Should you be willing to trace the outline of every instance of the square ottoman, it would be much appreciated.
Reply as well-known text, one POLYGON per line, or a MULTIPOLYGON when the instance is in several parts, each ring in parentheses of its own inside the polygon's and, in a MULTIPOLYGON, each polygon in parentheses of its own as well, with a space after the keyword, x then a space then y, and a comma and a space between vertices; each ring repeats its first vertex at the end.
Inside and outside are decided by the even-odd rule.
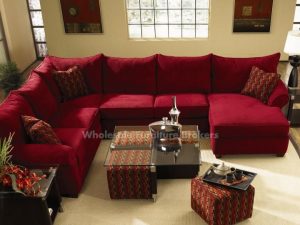
POLYGON ((112 165, 107 167, 107 178, 108 182, 109 192, 111 199, 150 199, 155 198, 156 190, 156 175, 155 171, 151 171, 151 166, 145 166, 150 159, 151 155, 151 150, 113 150, 110 159, 110 164, 112 165))
POLYGON ((192 180, 191 185, 191 205, 192 209, 196 212, 210 225, 228 225, 235 224, 244 220, 252 216, 254 197, 255 190, 253 186, 250 185, 249 188, 245 191, 226 188, 215 185, 209 184, 203 181, 201 177, 197 177, 192 180))

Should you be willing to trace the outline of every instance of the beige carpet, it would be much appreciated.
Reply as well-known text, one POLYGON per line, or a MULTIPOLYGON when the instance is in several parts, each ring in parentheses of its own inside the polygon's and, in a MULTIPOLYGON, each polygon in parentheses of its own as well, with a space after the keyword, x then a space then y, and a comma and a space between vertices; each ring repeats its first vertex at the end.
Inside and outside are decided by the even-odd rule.
MULTIPOLYGON (((100 146, 98 152, 92 165, 84 187, 78 199, 63 198, 63 202, 64 212, 58 215, 54 225, 167 225, 196 225, 207 224, 190 208, 190 180, 186 179, 178 180, 158 180, 158 197, 155 203, 150 200, 110 200, 108 192, 105 169, 103 163, 109 143, 109 141, 103 141, 100 146)), ((300 224, 300 161, 296 152, 290 143, 287 154, 282 158, 268 155, 256 156, 244 156, 224 157, 223 160, 231 163, 237 167, 246 169, 260 174, 255 179, 253 183, 256 189, 253 217, 239 224, 244 225, 248 224, 257 225, 285 225, 300 224)), ((204 149, 202 152, 203 165, 201 167, 201 172, 205 171, 211 163, 217 161, 209 148, 209 143, 206 142, 201 145, 204 149)))

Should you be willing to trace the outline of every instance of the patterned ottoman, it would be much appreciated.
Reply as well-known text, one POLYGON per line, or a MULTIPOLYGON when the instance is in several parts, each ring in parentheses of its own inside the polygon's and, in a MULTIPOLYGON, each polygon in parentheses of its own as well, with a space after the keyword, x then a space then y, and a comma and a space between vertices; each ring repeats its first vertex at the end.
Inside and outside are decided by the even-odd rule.
POLYGON ((143 166, 148 164, 150 160, 151 154, 151 150, 115 150, 111 152, 110 161, 110 166, 107 167, 107 176, 109 191, 111 199, 150 199, 155 198, 156 190, 156 175, 155 171, 151 171, 151 166, 143 166))
POLYGON ((233 189, 225 188, 210 184, 206 183, 199 177, 192 179, 191 186, 191 205, 192 209, 198 213, 209 225, 229 225, 237 223, 251 217, 253 208, 254 196, 255 190, 253 186, 249 186, 249 187, 246 191, 242 191, 233 189))

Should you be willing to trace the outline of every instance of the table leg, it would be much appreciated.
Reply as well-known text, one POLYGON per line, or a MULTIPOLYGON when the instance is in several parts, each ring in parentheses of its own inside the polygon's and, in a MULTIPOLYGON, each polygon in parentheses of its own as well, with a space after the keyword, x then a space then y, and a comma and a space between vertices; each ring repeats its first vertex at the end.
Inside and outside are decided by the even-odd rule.
POLYGON ((150 166, 151 176, 151 191, 153 200, 155 203, 157 196, 157 177, 156 166, 152 166, 154 165, 150 166))
POLYGON ((288 109, 287 118, 290 124, 292 123, 293 106, 295 98, 295 95, 290 95, 290 99, 288 109))

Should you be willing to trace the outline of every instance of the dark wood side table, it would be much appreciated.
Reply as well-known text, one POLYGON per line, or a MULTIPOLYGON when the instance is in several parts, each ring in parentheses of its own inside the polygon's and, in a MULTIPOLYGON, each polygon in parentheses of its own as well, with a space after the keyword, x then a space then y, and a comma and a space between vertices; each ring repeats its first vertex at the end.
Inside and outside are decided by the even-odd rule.
POLYGON ((289 121, 291 126, 296 126, 300 125, 300 106, 299 108, 295 107, 295 104, 300 103, 300 88, 294 88, 288 87, 289 94, 290 98, 289 102, 287 115, 288 121, 289 121))
POLYGON ((41 193, 34 197, 22 195, 11 190, 5 190, 0 191, 0 224, 7 225, 22 225, 26 224, 31 225, 52 225, 58 212, 62 211, 61 204, 61 197, 56 179, 57 167, 51 167, 47 169, 42 169, 43 173, 47 176, 44 180, 40 181, 41 189, 41 193))

